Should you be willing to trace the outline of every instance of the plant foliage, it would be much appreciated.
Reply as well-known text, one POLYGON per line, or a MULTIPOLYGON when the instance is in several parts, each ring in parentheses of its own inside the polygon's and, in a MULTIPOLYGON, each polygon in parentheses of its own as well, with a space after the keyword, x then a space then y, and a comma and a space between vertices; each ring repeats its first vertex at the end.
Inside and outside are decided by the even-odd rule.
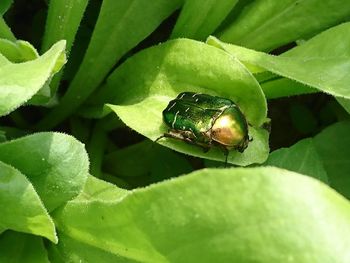
POLYGON ((0 262, 258 262, 262 263, 285 262, 330 262, 343 263, 350 262, 350 123, 349 119, 350 109, 350 2, 337 0, 264 0, 117 0, 32 0, 30 5, 23 0, 2 0, 0 7, 0 262), (207 152, 196 146, 169 137, 154 142, 168 130, 162 119, 162 111, 178 94, 185 91, 203 93, 230 99, 239 106, 247 120, 251 142, 243 153, 230 149, 226 165, 224 153, 219 147, 213 147, 207 152))

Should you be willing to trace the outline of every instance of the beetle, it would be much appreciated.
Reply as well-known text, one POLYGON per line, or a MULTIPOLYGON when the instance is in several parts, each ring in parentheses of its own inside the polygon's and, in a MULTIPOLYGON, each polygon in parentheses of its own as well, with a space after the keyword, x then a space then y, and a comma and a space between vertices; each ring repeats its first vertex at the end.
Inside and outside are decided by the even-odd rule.
POLYGON ((233 149, 242 153, 248 146, 248 144, 251 140, 248 134, 248 124, 244 115, 236 103, 229 99, 200 93, 188 92, 181 92, 175 99, 170 101, 166 108, 162 112, 164 122, 169 128, 168 132, 159 137, 156 141, 164 137, 174 138, 180 140, 199 146, 206 152, 213 146, 218 146, 223 149, 225 156, 225 165, 227 161, 229 150, 233 149))

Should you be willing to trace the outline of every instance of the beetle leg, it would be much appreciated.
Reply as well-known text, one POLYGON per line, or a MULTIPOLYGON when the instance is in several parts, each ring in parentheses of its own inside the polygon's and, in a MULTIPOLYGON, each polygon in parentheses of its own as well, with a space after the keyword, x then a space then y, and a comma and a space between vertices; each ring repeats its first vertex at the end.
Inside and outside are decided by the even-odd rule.
POLYGON ((204 153, 205 153, 209 151, 211 147, 211 141, 208 145, 204 144, 201 144, 195 141, 195 139, 190 136, 195 137, 194 133, 188 131, 176 132, 170 130, 166 133, 165 133, 159 138, 156 140, 163 138, 163 137, 172 138, 184 141, 190 144, 191 144, 201 147, 204 153))
POLYGON ((241 153, 243 153, 245 149, 246 148, 241 147, 243 146, 237 146, 239 147, 235 147, 234 149, 241 153))
POLYGON ((193 144, 195 144, 193 140, 184 133, 176 132, 174 132, 170 130, 168 132, 163 134, 159 139, 164 137, 168 138, 172 138, 180 140, 193 144))

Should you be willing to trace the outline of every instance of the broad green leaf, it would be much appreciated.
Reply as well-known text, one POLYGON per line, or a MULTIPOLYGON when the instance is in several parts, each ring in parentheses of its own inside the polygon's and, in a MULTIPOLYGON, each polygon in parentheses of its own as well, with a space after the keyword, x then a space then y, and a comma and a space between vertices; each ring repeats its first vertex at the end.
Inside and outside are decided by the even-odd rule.
POLYGON ((350 181, 349 177, 350 171, 350 164, 349 160, 350 152, 350 139, 348 135, 350 131, 350 121, 344 121, 329 126, 313 138, 305 139, 288 148, 279 149, 271 153, 266 163, 267 165, 271 165, 302 173, 316 178, 328 184, 333 188, 350 200, 350 181))
POLYGON ((47 128, 52 127, 66 118, 80 106, 86 99, 101 83, 119 59, 139 43, 154 31, 160 23, 179 7, 182 1, 178 0, 169 1, 167 0, 154 0, 151 5, 149 0, 104 0, 102 4, 100 13, 88 48, 78 71, 70 85, 67 92, 58 106, 41 121, 38 127, 47 128))
POLYGON ((1 0, 0 5, 0 16, 1 16, 9 9, 13 2, 13 0, 1 0))
POLYGON ((344 122, 340 122, 329 127, 324 130, 314 138, 314 144, 318 153, 322 160, 324 168, 327 172, 330 184, 331 188, 332 187, 345 196, 350 200, 350 164, 349 160, 350 152, 350 124, 349 120, 344 122))
MULTIPOLYGON (((1 213, 0 222, 0 233, 7 229, 43 236, 57 243, 57 239, 54 224, 47 212, 35 190, 31 183, 28 180, 21 172, 7 164, 0 162, 0 209, 1 213)), ((0 253, 0 259, 2 254, 0 253)))
MULTIPOLYGON (((115 259, 115 255, 109 255, 98 253, 100 251, 94 247, 90 247, 87 250, 86 244, 77 242, 68 238, 61 234, 59 237, 59 245, 51 246, 50 244, 48 250, 50 261, 53 262, 58 262, 62 263, 79 261, 78 258, 85 258, 84 262, 108 262, 104 258, 109 258, 110 256, 115 259), (74 255, 78 251, 88 255, 87 257, 80 255, 74 255), (65 250, 69 250, 68 255, 67 254, 65 250), (68 241, 70 244, 66 247, 68 241), (74 254, 70 252, 74 250, 74 254), (82 250, 79 249, 82 245, 82 250), (63 244, 63 247, 60 245, 63 244)), ((95 202, 115 202, 124 198, 129 192, 126 190, 119 188, 114 185, 101 180, 90 175, 89 175, 86 182, 82 192, 77 196, 74 200, 81 203, 86 202, 86 203, 95 202)), ((117 257, 119 259, 121 258, 117 257)))
POLYGON ((3 56, 0 62, 0 93, 2 94, 0 97, 0 116, 5 115, 14 110, 26 102, 41 89, 49 78, 60 69, 65 62, 64 55, 65 41, 61 41, 56 44, 47 52, 37 59, 21 63, 14 63, 6 62, 3 56))
POLYGON ((318 90, 305 85, 299 82, 286 78, 279 78, 277 79, 273 79, 273 80, 260 83, 262 89, 267 99, 271 99, 283 97, 287 95, 290 96, 304 94, 308 94, 318 92, 318 90))
MULTIPOLYGON (((253 140, 244 152, 230 151, 229 162, 241 165, 246 165, 256 162, 262 162, 267 158, 268 150, 268 133, 259 127, 266 121, 266 101, 259 85, 246 68, 237 60, 225 52, 200 42, 186 39, 179 39, 170 41, 139 53, 128 60, 115 71, 107 80, 107 85, 104 91, 105 97, 112 101, 110 108, 115 111, 124 123, 133 129, 152 140, 156 139, 168 130, 162 120, 162 112, 170 101, 183 91, 192 91, 216 95, 231 99, 239 105, 251 125, 249 133, 253 140)), ((198 147, 171 139, 162 139, 159 143, 181 152, 205 158, 224 161, 224 155, 220 149, 215 148, 205 153, 198 147)))
POLYGON ((85 10, 89 0, 81 0, 77 1, 73 0, 50 0, 45 32, 43 40, 42 49, 46 51, 55 43, 64 38, 67 42, 67 46, 66 48, 68 54, 70 50, 74 41, 75 36, 83 16, 85 10))
POLYGON ((2 16, 0 16, 0 38, 4 38, 12 41, 16 41, 16 38, 2 16))
POLYGON ((350 81, 350 76, 348 73, 350 70, 350 49, 348 49, 350 42, 350 23, 344 23, 328 30, 316 36, 302 45, 294 48, 280 56, 275 56, 233 45, 223 43, 211 36, 207 41, 208 43, 224 49, 231 54, 244 63, 252 64, 274 73, 312 87, 335 96, 350 98, 350 89, 348 88, 350 81))
POLYGON ((2 16, 0 16, 0 38, 4 38, 12 41, 16 41, 16 38, 2 16))
POLYGON ((171 35, 171 38, 176 38, 183 37, 200 40, 205 40, 220 24, 228 14, 235 5, 237 4, 238 0, 186 0, 179 17, 176 22, 175 26, 171 35))
MULTIPOLYGON (((114 262, 121 262, 120 257, 107 253, 102 249, 101 251, 93 246, 87 247, 85 243, 81 243, 66 237, 62 232, 59 236, 60 243, 54 246, 48 245, 48 250, 50 261, 54 263, 79 262, 80 258, 84 262, 109 262, 106 258, 111 258, 115 260, 114 262)), ((89 175, 83 190, 74 200, 79 203, 102 202, 115 202, 124 198, 130 192, 119 188, 112 184, 111 184, 89 175)))
POLYGON ((349 99, 341 98, 337 97, 339 98, 336 98, 336 99, 341 106, 350 114, 350 101, 349 99))
POLYGON ((281 169, 269 167, 269 168, 206 169, 181 177, 131 192, 122 199, 86 202, 73 200, 64 207, 56 211, 54 215, 57 226, 63 238, 58 249, 69 258, 76 257, 77 261, 83 258, 88 262, 96 256, 91 251, 96 251, 108 262, 115 262, 115 255, 131 262, 250 262, 272 263, 289 262, 307 263, 314 262, 350 262, 350 205, 348 201, 325 185, 314 179, 281 169))
POLYGON ((40 56, 39 55, 36 50, 29 42, 25 41, 19 40, 15 42, 5 39, 0 39, 0 53, 12 62, 18 63, 20 62, 24 62, 36 59, 40 56))
POLYGON ((87 262, 92 263, 96 262, 107 263, 111 262, 124 263, 129 263, 136 262, 134 263, 144 262, 148 262, 144 260, 138 261, 127 259, 115 254, 109 253, 102 247, 99 248, 95 246, 84 243, 68 237, 61 233, 60 237, 60 241, 58 245, 53 245, 49 244, 48 250, 50 261, 53 263, 81 262, 87 262))
POLYGON ((30 235, 23 234, 10 231, 8 231, 1 235, 0 236, 0 262, 13 263, 49 263, 46 250, 44 246, 43 241, 41 238, 30 235))
POLYGON ((49 133, 39 133, 35 134, 11 141, 5 142, 0 144, 0 161, 8 164, 16 168, 28 178, 33 185, 48 210, 51 211, 79 194, 83 187, 88 173, 88 157, 83 145, 71 136, 58 133, 49 133))
POLYGON ((90 202, 98 200, 102 201, 107 200, 115 201, 116 200, 121 199, 126 195, 128 194, 128 191, 117 187, 114 185, 106 182, 90 175, 89 175, 82 191, 74 200, 81 202, 90 202))
POLYGON ((221 40, 254 49, 268 51, 302 38, 306 38, 314 35, 321 31, 347 20, 350 15, 350 2, 341 0, 326 0, 322 1, 316 0, 307 0, 303 1, 297 0, 258 0, 251 3, 242 11, 237 19, 227 28, 222 32, 218 34, 221 40))
POLYGON ((105 171, 123 177, 149 176, 155 179, 164 177, 168 178, 191 172, 193 170, 189 163, 183 158, 169 149, 160 146, 153 142, 147 141, 143 141, 143 142, 112 152, 105 157, 104 163, 105 171), (166 169, 167 173, 163 174, 166 169))
MULTIPOLYGON (((42 50, 47 51, 50 47, 52 45, 59 40, 64 39, 67 41, 66 51, 68 55, 69 54, 84 13, 88 3, 88 0, 78 0, 80 1, 72 0, 50 0, 49 7, 46 24, 45 32, 42 44, 42 50)), ((55 94, 61 77, 63 72, 62 71, 56 75, 52 81, 51 86, 52 93, 55 94)))
POLYGON ((1 0, 0 3, 0 38, 4 38, 8 39, 12 41, 15 41, 16 39, 11 30, 5 21, 3 17, 4 13, 9 9, 13 2, 13 0, 1 0))
POLYGON ((297 172, 302 174, 311 176, 322 181, 327 184, 329 184, 328 176, 326 171, 323 165, 323 161, 318 154, 316 149, 314 143, 313 139, 305 139, 288 148, 284 148, 274 151, 270 154, 268 159, 265 164, 297 172))

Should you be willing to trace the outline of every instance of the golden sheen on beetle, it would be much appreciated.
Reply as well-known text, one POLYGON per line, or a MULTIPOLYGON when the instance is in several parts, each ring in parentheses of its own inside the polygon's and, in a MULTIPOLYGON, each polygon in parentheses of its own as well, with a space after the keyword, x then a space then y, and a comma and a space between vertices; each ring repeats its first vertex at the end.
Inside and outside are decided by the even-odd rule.
POLYGON ((227 161, 228 151, 232 149, 242 152, 246 149, 250 140, 248 133, 248 124, 244 115, 237 105, 229 99, 205 94, 190 92, 181 92, 175 99, 170 101, 168 105, 163 112, 163 121, 169 128, 168 132, 163 135, 158 139, 165 137, 173 138, 187 142, 202 147, 205 152, 209 150, 212 146, 219 146, 224 152, 226 157, 225 164, 227 161))

